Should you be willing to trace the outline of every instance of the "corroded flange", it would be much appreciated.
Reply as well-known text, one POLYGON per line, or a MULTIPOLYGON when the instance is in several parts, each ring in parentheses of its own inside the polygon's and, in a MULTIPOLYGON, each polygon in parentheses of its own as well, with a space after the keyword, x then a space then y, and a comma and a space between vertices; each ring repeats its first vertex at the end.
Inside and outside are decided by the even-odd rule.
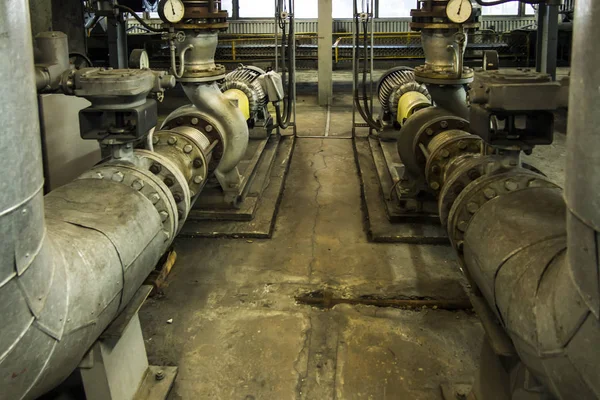
POLYGON ((181 126, 168 130, 162 130, 154 134, 153 139, 153 143, 155 151, 173 154, 180 163, 191 193, 192 198, 199 193, 206 183, 209 174, 210 152, 210 140, 197 129, 186 126, 181 126))
POLYGON ((211 146, 211 156, 208 162, 208 173, 213 172, 218 167, 219 163, 223 156, 225 148, 225 143, 221 134, 214 123, 206 118, 200 111, 193 107, 185 110, 185 114, 181 115, 177 115, 177 110, 166 119, 162 124, 161 131, 168 131, 183 126, 188 126, 198 130, 209 139, 211 146))
POLYGON ((136 166, 144 171, 148 171, 153 174, 164 183, 171 193, 175 202, 177 211, 177 220, 182 221, 177 232, 181 229, 186 218, 191 208, 191 195, 187 181, 175 162, 163 155, 146 150, 137 150, 134 152, 136 166))
POLYGON ((492 175, 487 175, 474 181, 465 188, 458 196, 449 213, 448 220, 448 233, 452 244, 457 251, 462 254, 465 233, 468 229, 473 217, 484 204, 498 197, 514 192, 534 187, 551 188, 559 188, 557 185, 549 181, 544 177, 522 168, 516 168, 508 172, 492 175))
POLYGON ((447 166, 454 160, 460 157, 466 156, 470 156, 481 153, 481 144, 482 140, 478 137, 461 130, 446 131, 436 136, 429 144, 428 148, 430 152, 425 169, 426 179, 431 189, 438 193, 445 182, 447 166))

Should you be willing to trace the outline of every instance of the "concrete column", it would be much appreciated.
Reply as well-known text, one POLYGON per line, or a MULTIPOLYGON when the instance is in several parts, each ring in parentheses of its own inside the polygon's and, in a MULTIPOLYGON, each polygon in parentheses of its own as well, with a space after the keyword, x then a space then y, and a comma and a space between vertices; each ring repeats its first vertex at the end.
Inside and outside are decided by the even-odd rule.
POLYGON ((319 105, 324 106, 330 105, 332 100, 333 87, 332 72, 332 61, 333 57, 332 48, 332 31, 333 27, 332 10, 332 0, 319 0, 318 5, 318 99, 319 105))

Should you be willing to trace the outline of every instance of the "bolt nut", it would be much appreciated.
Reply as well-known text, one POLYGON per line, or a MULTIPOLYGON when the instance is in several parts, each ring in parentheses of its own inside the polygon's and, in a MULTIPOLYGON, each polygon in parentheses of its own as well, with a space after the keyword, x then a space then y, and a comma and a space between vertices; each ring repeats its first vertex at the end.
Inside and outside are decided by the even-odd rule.
POLYGON ((116 182, 123 182, 124 178, 124 177, 123 173, 119 172, 116 172, 112 177, 111 179, 116 182))
POLYGON ((193 167, 196 168, 201 168, 203 166, 203 162, 201 158, 195 158, 193 162, 193 167))
POLYGON ((516 182, 512 180, 507 180, 505 183, 505 188, 509 191, 514 191, 518 189, 519 188, 519 184, 516 182))
POLYGON ((158 193, 153 193, 148 196, 148 197, 150 201, 154 204, 156 204, 160 201, 160 197, 158 193))
POLYGON ((449 125, 447 121, 441 121, 440 123, 440 127, 444 129, 448 128, 449 125))
POLYGON ((173 196, 176 203, 178 203, 182 201, 183 197, 181 193, 174 193, 173 196))
POLYGON ((163 233, 165 236, 165 241, 168 241, 171 237, 170 233, 167 231, 163 231, 163 233))
POLYGON ((466 142, 461 140, 461 141, 458 142, 458 145, 459 149, 463 150, 467 148, 467 144, 466 142))
POLYGON ((494 189, 490 188, 486 188, 484 191, 484 194, 487 199, 490 200, 496 197, 497 195, 496 191, 494 189))
POLYGON ((94 174, 94 178, 97 179, 104 179, 104 175, 100 172, 98 172, 94 174))
POLYGON ((443 149, 442 151, 441 149, 440 155, 444 158, 448 158, 450 155, 449 151, 445 149, 443 149))
POLYGON ((468 227, 468 223, 465 221, 460 221, 457 227, 459 231, 463 232, 467 232, 466 231, 468 227))
POLYGON ((430 187, 434 190, 438 190, 440 188, 440 184, 437 182, 432 182, 430 185, 430 187))
POLYGON ((132 184, 132 186, 134 189, 139 191, 139 190, 143 189, 144 185, 144 182, 141 180, 135 180, 132 184))
POLYGON ((202 183, 203 179, 202 176, 198 175, 194 177, 193 180, 195 184, 198 184, 202 183))
POLYGON ((431 172, 435 174, 439 174, 441 170, 440 166, 438 165, 433 165, 431 169, 431 172))
POLYGON ((191 119, 192 126, 193 125, 197 125, 199 123, 199 119, 194 117, 194 118, 191 119))
POLYGON ((474 214, 478 211, 479 207, 479 205, 478 204, 474 202, 469 202, 467 206, 467 210, 472 214, 474 214))
POLYGON ((165 210, 161 211, 160 210, 159 214, 161 218, 162 222, 165 222, 168 218, 169 215, 168 215, 167 211, 163 211, 165 210))
POLYGON ((164 179, 164 182, 167 187, 172 187, 174 185, 174 181, 172 177, 168 177, 164 179))
POLYGON ((172 136, 170 138, 169 136, 168 143, 170 145, 174 145, 176 144, 178 139, 176 137, 172 136))
POLYGON ((434 133, 433 129, 429 128, 426 130, 426 134, 429 136, 432 136, 434 133))
POLYGON ((208 133, 212 132, 213 128, 213 126, 211 125, 207 125, 205 128, 206 132, 210 132, 208 133))
POLYGON ((188 154, 192 152, 193 148, 192 146, 188 144, 189 145, 185 145, 183 149, 184 153, 188 154))
POLYGON ((156 175, 160 173, 162 169, 162 166, 159 164, 155 163, 150 166, 150 172, 151 172, 156 175))
POLYGON ((165 375, 163 371, 161 370, 157 372, 156 371, 155 378, 158 382, 159 381, 164 379, 165 377, 165 375))

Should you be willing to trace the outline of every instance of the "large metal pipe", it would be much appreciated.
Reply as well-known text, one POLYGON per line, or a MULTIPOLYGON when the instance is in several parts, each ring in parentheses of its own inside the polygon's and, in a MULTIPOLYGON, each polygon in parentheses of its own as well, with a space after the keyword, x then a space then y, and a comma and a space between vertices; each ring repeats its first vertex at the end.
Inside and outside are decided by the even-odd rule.
MULTIPOLYGON (((37 103, 28 4, 19 0, 8 0, 0 4, 0 46, 2 53, 0 76, 8 77, 0 87, 0 125, 4 131, 0 135, 0 165, 5 174, 0 183, 0 312, 2 319, 0 335, 0 399, 34 399, 57 385, 71 373, 100 334, 127 304, 173 239, 173 233, 186 217, 178 217, 178 204, 168 186, 157 176, 134 165, 118 164, 102 166, 42 198, 43 177, 39 126, 37 118, 37 103)), ((167 157, 156 155, 157 159, 171 165, 167 157)))
MULTIPOLYGON (((554 397, 560 399, 600 399, 600 357, 597 350, 600 346, 600 277, 598 235, 600 228, 600 175, 600 145, 597 139, 600 116, 596 111, 600 106, 600 72, 596 66, 600 58, 594 47, 595 39, 600 38, 600 27, 596 22, 600 15, 600 3, 590 0, 581 0, 577 5, 572 69, 571 104, 582 104, 570 109, 569 118, 566 204, 562 197, 562 191, 542 176, 519 167, 516 158, 506 158, 507 164, 495 156, 478 155, 458 162, 442 181, 440 213, 468 276, 484 297, 511 339, 520 359, 535 378, 529 385, 535 391, 538 382, 554 397)), ((449 157, 462 157, 449 139, 438 146, 449 157)), ((432 153, 426 167, 432 169, 441 162, 432 153)))

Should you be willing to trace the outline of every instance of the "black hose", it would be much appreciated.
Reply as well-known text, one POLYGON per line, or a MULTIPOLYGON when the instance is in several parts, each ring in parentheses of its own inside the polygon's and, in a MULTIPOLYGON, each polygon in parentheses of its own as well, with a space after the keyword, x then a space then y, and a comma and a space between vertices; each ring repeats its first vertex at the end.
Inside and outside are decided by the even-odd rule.
POLYGON ((118 5, 114 5, 115 8, 120 9, 126 12, 131 14, 143 27, 152 32, 158 33, 162 33, 166 30, 160 29, 158 29, 154 28, 148 24, 141 18, 140 18, 134 10, 128 7, 121 5, 116 4, 118 5))
POLYGON ((475 0, 479 5, 484 6, 494 6, 504 4, 511 2, 519 1, 523 3, 530 4, 542 4, 546 2, 545 0, 499 0, 491 1, 475 0))
MULTIPOLYGON (((293 11, 293 0, 289 0, 288 6, 290 13, 290 20, 289 33, 285 31, 287 23, 283 20, 279 19, 278 24, 282 31, 282 44, 281 49, 282 71, 282 80, 284 83, 285 96, 283 100, 284 106, 283 113, 278 102, 275 104, 277 125, 282 129, 287 129, 291 121, 293 108, 293 94, 292 92, 295 80, 295 72, 292 53, 295 49, 294 35, 295 31, 295 21, 293 11), (291 52, 286 61, 286 51, 291 52)), ((281 0, 278 4, 277 9, 278 19, 282 10, 282 5, 285 0, 281 0)))
POLYGON ((364 57, 362 86, 364 105, 361 105, 359 93, 360 88, 359 87, 358 67, 360 62, 360 53, 359 51, 361 38, 360 31, 360 26, 356 0, 354 2, 355 34, 355 42, 357 47, 355 51, 358 56, 356 63, 357 68, 354 72, 354 103, 356 108, 360 115, 369 127, 378 131, 382 129, 381 123, 375 121, 370 111, 371 108, 368 102, 368 98, 366 88, 368 61, 368 52, 367 48, 368 38, 368 19, 364 25, 364 35, 363 50, 364 57))

